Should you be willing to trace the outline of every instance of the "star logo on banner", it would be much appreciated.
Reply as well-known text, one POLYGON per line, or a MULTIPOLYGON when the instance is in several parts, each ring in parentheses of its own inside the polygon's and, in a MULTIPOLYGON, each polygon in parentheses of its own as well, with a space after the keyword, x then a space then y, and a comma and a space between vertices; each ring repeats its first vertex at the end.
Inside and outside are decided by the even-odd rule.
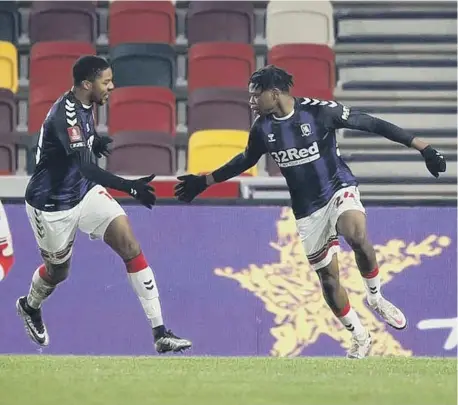
MULTIPOLYGON (((318 278, 307 262, 300 239, 297 234, 295 221, 291 208, 284 208, 277 223, 277 239, 269 245, 278 252, 278 259, 275 263, 253 264, 238 270, 228 267, 214 269, 215 274, 238 282, 240 287, 251 292, 263 302, 266 310, 276 316, 270 331, 275 341, 270 353, 274 356, 297 356, 307 347, 316 343, 321 336, 329 336, 341 345, 342 349, 348 349, 351 342, 347 332, 325 303, 318 278)), ((356 265, 353 252, 342 250, 339 255, 340 271, 340 281, 348 293, 350 301, 364 324, 372 331, 373 343, 371 355, 390 355, 411 356, 412 352, 404 348, 391 333, 389 327, 372 312, 365 303, 365 288, 356 265)), ((388 240, 384 245, 375 245, 382 282, 382 285, 387 284, 397 275, 409 268, 420 265, 424 259, 440 255, 452 242, 448 236, 439 236, 433 234, 418 242, 408 242, 397 239, 388 240)), ((456 346, 456 327, 453 338, 456 346)))

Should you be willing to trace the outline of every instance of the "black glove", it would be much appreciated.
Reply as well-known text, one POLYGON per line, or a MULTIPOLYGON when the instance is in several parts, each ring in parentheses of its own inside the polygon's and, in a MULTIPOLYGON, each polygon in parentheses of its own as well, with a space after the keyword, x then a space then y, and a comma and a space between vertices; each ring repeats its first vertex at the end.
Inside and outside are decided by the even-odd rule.
POLYGON ((155 175, 153 174, 150 176, 128 181, 128 186, 130 189, 129 194, 136 199, 142 204, 150 210, 156 201, 155 190, 149 183, 154 179, 155 175))
POLYGON ((175 184, 175 196, 180 200, 188 203, 192 201, 196 196, 200 194, 208 188, 205 175, 195 176, 197 175, 184 175, 177 178, 182 182, 175 184))
POLYGON ((432 175, 438 178, 440 172, 446 172, 446 161, 444 156, 436 150, 429 145, 424 149, 421 152, 426 164, 427 168, 432 175))
POLYGON ((112 138, 108 136, 103 136, 95 135, 94 138, 92 146, 92 150, 96 157, 100 158, 103 156, 102 155, 106 157, 111 153, 111 149, 109 148, 109 144, 113 142, 112 138))

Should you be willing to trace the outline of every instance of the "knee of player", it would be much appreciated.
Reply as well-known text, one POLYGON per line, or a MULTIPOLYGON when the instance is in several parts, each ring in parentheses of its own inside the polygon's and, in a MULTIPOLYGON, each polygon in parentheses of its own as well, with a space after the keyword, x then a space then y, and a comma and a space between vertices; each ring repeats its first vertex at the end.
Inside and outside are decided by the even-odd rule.
POLYGON ((320 279, 320 280, 323 290, 327 291, 328 290, 333 290, 337 288, 339 284, 339 280, 338 276, 335 272, 328 268, 323 268, 319 270, 318 269, 317 273, 320 279))
POLYGON ((345 234, 345 239, 348 244, 354 249, 359 249, 363 247, 366 243, 366 233, 364 230, 358 229, 354 229, 354 230, 346 235, 345 234))
POLYGON ((125 238, 121 243, 120 250, 120 254, 123 260, 130 260, 136 257, 141 253, 141 249, 139 244, 137 240, 132 238, 125 238))

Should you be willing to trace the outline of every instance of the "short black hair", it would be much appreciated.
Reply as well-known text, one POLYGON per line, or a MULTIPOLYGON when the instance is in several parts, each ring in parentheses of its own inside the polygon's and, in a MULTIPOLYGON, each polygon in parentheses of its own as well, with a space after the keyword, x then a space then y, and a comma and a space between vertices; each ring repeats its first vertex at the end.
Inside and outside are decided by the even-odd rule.
POLYGON ((262 91, 270 90, 274 88, 278 88, 281 92, 288 92, 293 85, 293 76, 284 70, 276 66, 272 65, 268 65, 258 70, 251 75, 249 83, 253 84, 255 88, 258 88, 262 91))
POLYGON ((110 67, 109 63, 103 58, 98 56, 90 55, 84 55, 79 58, 73 65, 73 81, 75 86, 80 86, 83 81, 86 80, 92 82, 99 76, 102 72, 110 67))

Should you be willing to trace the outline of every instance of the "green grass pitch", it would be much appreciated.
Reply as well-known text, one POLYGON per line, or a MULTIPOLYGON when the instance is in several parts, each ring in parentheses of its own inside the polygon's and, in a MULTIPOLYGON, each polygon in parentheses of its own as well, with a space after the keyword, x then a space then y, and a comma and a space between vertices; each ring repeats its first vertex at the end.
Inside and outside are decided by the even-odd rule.
POLYGON ((342 358, 290 358, 170 357, 78 357, 38 356, 0 356, 0 405, 145 405, 150 404, 173 405, 335 405, 427 405, 431 404, 450 405, 457 403, 457 359, 405 358, 370 358, 362 360, 349 360, 342 358))

